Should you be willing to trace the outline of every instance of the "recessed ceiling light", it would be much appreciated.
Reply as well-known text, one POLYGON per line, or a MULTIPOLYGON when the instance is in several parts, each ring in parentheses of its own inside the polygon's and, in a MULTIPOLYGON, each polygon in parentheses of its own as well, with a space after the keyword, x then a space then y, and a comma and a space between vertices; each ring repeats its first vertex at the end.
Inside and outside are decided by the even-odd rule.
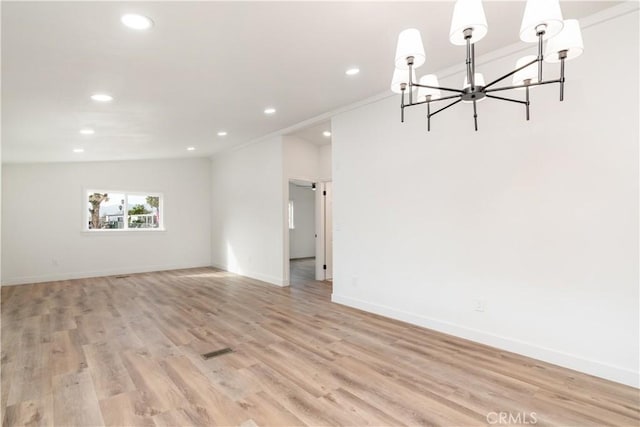
POLYGON ((84 149, 82 148, 77 148, 73 149, 73 152, 76 153, 83 153, 84 151, 84 149))
POLYGON ((126 14, 121 17, 121 22, 126 26, 133 29, 138 30, 144 30, 148 29, 153 25, 153 21, 149 18, 145 16, 137 14, 126 14))
POLYGON ((346 70, 345 74, 349 76, 357 75, 360 71, 360 69, 358 68, 351 68, 346 70))
POLYGON ((227 132, 225 131, 221 131, 217 133, 217 135, 223 137, 221 136, 226 136, 227 134, 227 132))
POLYGON ((113 97, 107 94, 101 93, 98 93, 91 95, 91 99, 95 101, 102 102, 108 102, 113 100, 113 97))
POLYGON ((195 147, 187 147, 187 151, 194 151, 195 149, 195 147))
POLYGON ((85 128, 80 130, 79 133, 83 135, 91 135, 95 133, 95 130, 89 128, 85 128))
POLYGON ((329 131, 324 131, 323 134, 325 137, 329 137, 331 136, 331 132, 329 131))
POLYGON ((276 111, 276 109, 271 107, 267 108, 264 111, 265 114, 274 114, 276 111))

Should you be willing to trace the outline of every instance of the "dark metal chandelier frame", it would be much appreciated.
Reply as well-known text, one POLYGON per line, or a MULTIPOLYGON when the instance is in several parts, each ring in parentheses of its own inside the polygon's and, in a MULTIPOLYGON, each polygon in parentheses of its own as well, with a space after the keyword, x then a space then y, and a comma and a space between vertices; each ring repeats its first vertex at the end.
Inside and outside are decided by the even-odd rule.
POLYGON ((464 29, 464 37, 466 41, 466 72, 469 85, 463 89, 458 89, 420 84, 412 81, 414 61, 414 57, 409 55, 406 59, 409 70, 409 82, 400 84, 401 94, 401 122, 404 122, 404 111, 406 107, 427 104, 427 130, 431 131, 431 117, 463 101, 473 103, 474 129, 478 130, 477 102, 485 97, 502 101, 506 101, 526 105, 526 120, 530 120, 530 87, 560 83, 560 101, 564 101, 565 65, 568 50, 558 51, 558 58, 560 62, 560 75, 558 79, 543 81, 542 76, 543 50, 543 38, 546 32, 546 24, 541 24, 535 28, 538 39, 538 56, 533 60, 494 80, 483 86, 475 84, 475 43, 471 43, 473 28, 464 29), (536 63, 538 64, 538 76, 537 83, 529 79, 524 80, 523 84, 499 87, 493 87, 499 82, 536 63), (453 95, 432 99, 431 95, 426 95, 426 100, 413 102, 413 92, 415 87, 446 91, 456 93, 453 95), (492 93, 521 88, 525 88, 525 101, 496 95, 492 93), (431 102, 454 100, 448 104, 431 112, 431 102), (405 103, 405 93, 408 88, 408 103, 405 103))

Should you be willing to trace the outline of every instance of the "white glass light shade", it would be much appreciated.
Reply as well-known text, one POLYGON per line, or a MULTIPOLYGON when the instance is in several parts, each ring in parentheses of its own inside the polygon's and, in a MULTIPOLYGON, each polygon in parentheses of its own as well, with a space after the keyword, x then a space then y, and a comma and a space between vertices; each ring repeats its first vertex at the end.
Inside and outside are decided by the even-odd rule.
POLYGON ((536 42, 538 39, 536 27, 540 25, 546 25, 545 32, 543 39, 548 39, 559 33, 563 27, 563 19, 561 10, 559 0, 527 0, 525 10, 522 21, 520 31, 520 39, 525 42, 536 42))
MULTIPOLYGON (((402 69, 396 68, 393 74, 391 85, 391 89, 394 93, 398 93, 398 94, 402 93, 401 84, 404 83, 408 85, 409 81, 409 73, 408 69, 402 69)), ((412 70, 412 82, 416 82, 415 70, 412 70)), ((405 92, 409 91, 407 86, 405 92)), ((415 92, 416 87, 414 87, 415 92)))
MULTIPOLYGON (((441 90, 437 89, 418 87, 418 101, 424 101, 426 97, 430 95, 432 100, 439 99, 441 96, 441 90)), ((429 74, 421 77, 419 83, 424 85, 435 86, 439 86, 437 76, 433 74, 429 74)))
POLYGON ((454 7, 450 30, 450 42, 455 45, 465 45, 466 42, 464 34, 464 30, 469 28, 473 30, 472 34, 471 43, 475 43, 482 39, 487 33, 488 27, 486 18, 482 4, 482 0, 457 0, 454 7))
POLYGON ((414 58, 413 68, 415 69, 424 64, 426 57, 420 33, 417 29, 410 28, 403 31, 399 34, 395 58, 395 64, 396 68, 404 69, 408 69, 407 61, 407 57, 413 56, 414 58))
MULTIPOLYGON (((530 83, 538 83, 538 70, 537 63, 534 63, 515 73, 512 81, 513 85, 521 85, 525 83, 525 80, 530 80, 530 83)), ((523 66, 532 61, 536 60, 537 56, 533 55, 528 55, 519 59, 516 63, 515 69, 519 68, 523 66)), ((518 88, 518 90, 524 90, 524 88, 518 88)))
MULTIPOLYGON (((482 73, 475 73, 474 76, 474 83, 476 87, 479 86, 485 86, 485 81, 482 73)), ((470 86, 467 76, 465 76, 464 82, 463 89, 465 89, 470 86)))
POLYGON ((580 26, 578 21, 574 19, 569 19, 564 21, 564 26, 561 32, 548 40, 544 60, 551 63, 560 62, 558 52, 565 50, 567 51, 567 55, 566 60, 574 59, 582 54, 584 49, 580 26))

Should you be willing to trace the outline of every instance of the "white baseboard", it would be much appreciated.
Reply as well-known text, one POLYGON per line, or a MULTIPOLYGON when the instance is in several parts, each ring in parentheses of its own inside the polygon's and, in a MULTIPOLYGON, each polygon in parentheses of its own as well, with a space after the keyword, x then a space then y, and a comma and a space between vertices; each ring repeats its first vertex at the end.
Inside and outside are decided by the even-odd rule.
POLYGON ((118 268, 92 271, 59 273, 33 276, 28 276, 9 278, 2 281, 1 286, 12 286, 28 284, 87 278, 152 272, 193 268, 202 268, 211 267, 248 277, 281 287, 289 286, 288 280, 283 279, 257 273, 238 272, 230 271, 226 266, 206 263, 194 265, 190 264, 161 265, 130 268, 118 268))
POLYGON ((234 271, 227 266, 215 263, 212 263, 212 267, 232 273, 247 277, 265 282, 276 286, 283 287, 289 286, 289 281, 282 278, 266 275, 260 273, 243 271, 234 271))
POLYGON ((332 293, 333 302, 409 323, 494 347, 578 371, 637 388, 640 388, 640 373, 624 368, 593 360, 584 359, 578 356, 526 342, 459 325, 453 323, 427 317, 419 314, 402 311, 390 307, 332 293))
POLYGON ((13 286, 17 285, 57 281, 118 275, 142 273, 182 269, 210 267, 209 264, 201 263, 203 264, 182 264, 166 265, 146 266, 131 268, 118 268, 94 271, 76 272, 70 272, 32 276, 16 277, 3 280, 1 286, 13 286))

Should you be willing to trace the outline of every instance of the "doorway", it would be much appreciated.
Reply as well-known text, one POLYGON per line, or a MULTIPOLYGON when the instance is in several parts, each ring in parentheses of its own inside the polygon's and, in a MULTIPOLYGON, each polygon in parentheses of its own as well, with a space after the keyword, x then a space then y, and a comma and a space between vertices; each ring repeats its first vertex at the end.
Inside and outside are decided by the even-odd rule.
POLYGON ((289 276, 290 284, 302 284, 315 280, 316 262, 316 199, 317 185, 311 182, 296 180, 289 180, 288 218, 289 240, 289 276))
POLYGON ((288 285, 303 285, 310 282, 331 281, 333 276, 333 244, 332 221, 332 185, 331 181, 323 182, 314 182, 295 179, 290 179, 288 185, 289 194, 287 219, 288 225, 287 230, 288 256, 285 260, 287 265, 288 285))

